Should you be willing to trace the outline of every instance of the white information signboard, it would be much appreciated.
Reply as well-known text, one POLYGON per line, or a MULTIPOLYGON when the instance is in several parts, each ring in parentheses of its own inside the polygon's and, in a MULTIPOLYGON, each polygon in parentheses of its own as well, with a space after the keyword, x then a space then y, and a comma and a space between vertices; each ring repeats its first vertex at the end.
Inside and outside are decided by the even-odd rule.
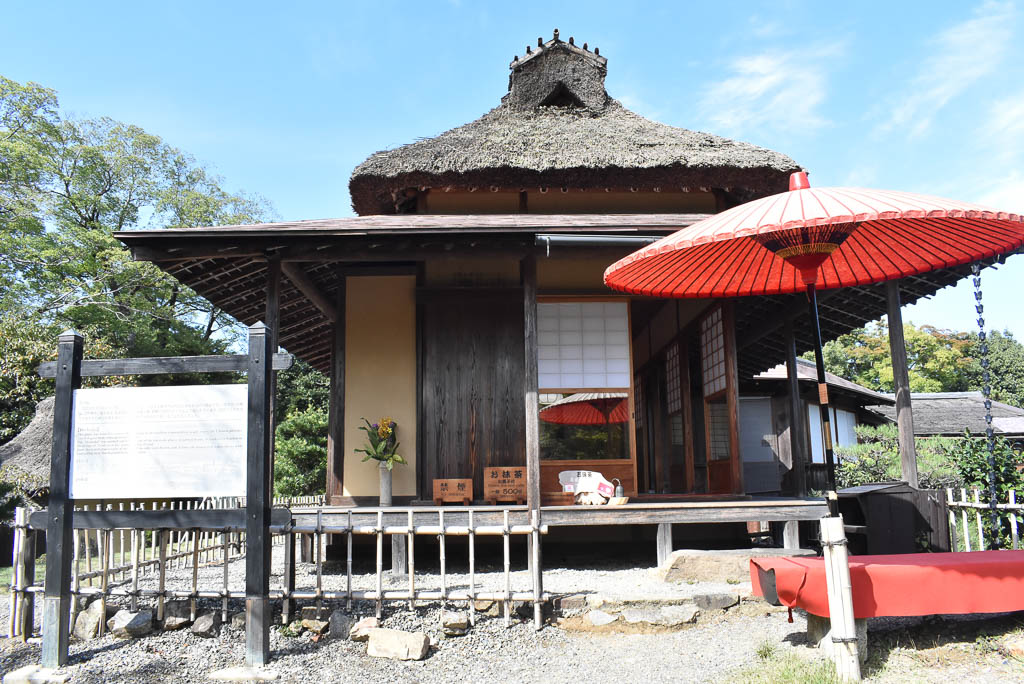
POLYGON ((83 389, 74 391, 71 449, 71 497, 75 499, 146 498, 220 496, 244 496, 246 484, 247 384, 160 387, 83 389))

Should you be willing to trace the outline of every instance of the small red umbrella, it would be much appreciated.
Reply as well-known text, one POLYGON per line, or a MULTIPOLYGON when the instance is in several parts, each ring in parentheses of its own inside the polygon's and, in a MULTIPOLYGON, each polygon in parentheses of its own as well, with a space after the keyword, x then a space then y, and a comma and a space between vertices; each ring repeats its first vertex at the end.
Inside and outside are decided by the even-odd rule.
POLYGON ((540 411, 539 417, 548 423, 571 425, 602 425, 628 422, 628 405, 626 393, 576 393, 555 401, 540 411))
POLYGON ((910 193, 852 188, 810 188, 805 172, 792 174, 789 191, 737 206, 666 237, 618 261, 606 270, 603 281, 613 289, 647 296, 710 298, 793 293, 807 290, 814 328, 818 383, 822 396, 821 413, 830 489, 835 489, 834 464, 815 290, 876 283, 955 266, 1014 251, 1024 245, 1024 217, 968 203, 910 193))
POLYGON ((579 426, 605 425, 607 434, 606 448, 609 459, 613 452, 611 425, 629 421, 627 395, 623 393, 575 393, 558 400, 540 410, 539 417, 546 422, 556 424, 579 426))

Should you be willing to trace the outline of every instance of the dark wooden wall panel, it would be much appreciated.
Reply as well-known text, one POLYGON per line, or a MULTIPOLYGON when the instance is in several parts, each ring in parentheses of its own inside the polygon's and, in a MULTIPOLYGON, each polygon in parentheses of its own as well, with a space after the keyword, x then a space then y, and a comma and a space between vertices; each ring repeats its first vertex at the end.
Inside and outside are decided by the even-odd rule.
POLYGON ((525 433, 523 407, 524 360, 523 351, 524 327, 521 289, 509 290, 423 290, 419 293, 422 314, 421 411, 418 431, 422 435, 421 450, 417 457, 420 498, 430 498, 433 478, 473 478, 476 499, 483 493, 483 467, 525 464, 525 433))

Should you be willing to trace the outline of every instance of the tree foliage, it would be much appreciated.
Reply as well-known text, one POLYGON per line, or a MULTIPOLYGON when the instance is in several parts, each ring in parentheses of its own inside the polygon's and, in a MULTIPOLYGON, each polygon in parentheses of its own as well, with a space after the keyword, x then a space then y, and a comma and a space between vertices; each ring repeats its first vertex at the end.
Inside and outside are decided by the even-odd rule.
POLYGON ((328 416, 326 411, 316 406, 310 406, 305 409, 291 413, 276 427, 275 438, 274 492, 276 496, 299 496, 325 493, 326 479, 327 431, 328 416))
MULTIPOLYGON (((878 426, 857 425, 858 444, 847 447, 836 447, 837 462, 836 476, 839 489, 871 483, 900 481, 902 477, 897 428, 893 423, 878 426)), ((920 488, 925 489, 941 489, 964 486, 962 476, 955 463, 951 462, 949 454, 958 440, 944 437, 915 438, 920 488)))
MULTIPOLYGON (((236 321, 150 263, 133 261, 128 250, 114 236, 115 231, 255 222, 266 218, 270 210, 264 200, 223 190, 222 181, 188 155, 142 129, 107 118, 77 119, 61 113, 55 92, 33 83, 22 84, 0 76, 0 322, 3 365, 0 369, 0 407, 5 415, 0 426, 0 444, 8 440, 27 422, 36 401, 49 392, 48 385, 32 377, 35 364, 52 354, 59 330, 74 329, 86 335, 86 356, 99 352, 113 357, 216 354, 225 352, 242 334, 236 321)), ((151 376, 133 379, 139 384, 224 381, 210 376, 163 378, 151 376)))
MULTIPOLYGON (((907 353, 908 373, 912 392, 946 392, 980 390, 983 385, 979 334, 945 330, 926 325, 918 327, 905 323, 904 331, 907 353)), ((887 323, 883 320, 853 331, 823 345, 823 353, 826 369, 830 372, 876 390, 892 392, 894 388, 892 361, 889 346, 887 323)), ((992 331, 987 339, 993 399, 1024 407, 1024 346, 1008 331, 992 331)))

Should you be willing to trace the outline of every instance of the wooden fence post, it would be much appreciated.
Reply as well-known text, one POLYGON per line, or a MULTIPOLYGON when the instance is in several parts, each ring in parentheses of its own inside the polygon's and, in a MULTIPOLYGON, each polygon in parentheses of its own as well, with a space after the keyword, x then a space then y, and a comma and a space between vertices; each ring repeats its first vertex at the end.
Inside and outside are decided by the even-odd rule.
POLYGON ((270 621, 269 582, 271 542, 269 531, 270 516, 269 491, 270 414, 271 339, 266 327, 260 322, 249 328, 248 399, 246 527, 246 663, 251 666, 267 665, 270 653, 269 634, 270 621))
POLYGON ((843 681, 861 681, 859 652, 853 608, 852 591, 849 569, 847 543, 842 516, 823 518, 821 522, 821 530, 826 578, 833 653, 838 677, 843 681))
POLYGON ((50 472, 50 495, 47 510, 47 558, 44 587, 42 665, 47 668, 58 668, 67 664, 68 654, 71 600, 72 518, 72 502, 70 494, 71 427, 73 392, 80 387, 83 338, 77 333, 69 331, 59 335, 50 472))

